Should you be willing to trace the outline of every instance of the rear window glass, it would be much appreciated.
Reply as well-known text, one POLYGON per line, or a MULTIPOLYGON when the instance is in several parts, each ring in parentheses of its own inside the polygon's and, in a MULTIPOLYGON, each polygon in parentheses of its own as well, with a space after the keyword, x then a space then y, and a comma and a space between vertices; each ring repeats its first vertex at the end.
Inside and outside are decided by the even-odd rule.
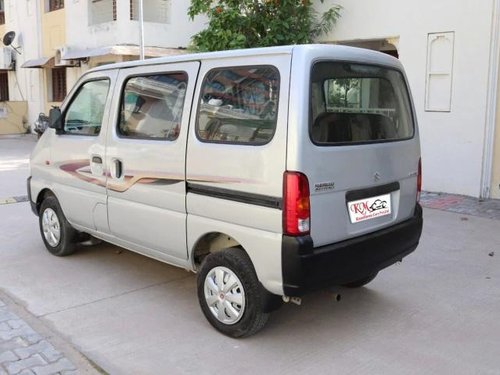
POLYGON ((395 70, 376 66, 337 62, 318 62, 313 67, 311 81, 311 120, 310 131, 313 142, 320 145, 368 143, 400 140, 411 138, 414 132, 410 103, 407 87, 401 73, 395 70))
POLYGON ((203 82, 196 128, 198 138, 202 141, 207 142, 235 144, 260 145, 267 143, 272 139, 276 127, 279 90, 279 73, 277 69, 271 66, 243 66, 215 69, 208 72, 203 82))

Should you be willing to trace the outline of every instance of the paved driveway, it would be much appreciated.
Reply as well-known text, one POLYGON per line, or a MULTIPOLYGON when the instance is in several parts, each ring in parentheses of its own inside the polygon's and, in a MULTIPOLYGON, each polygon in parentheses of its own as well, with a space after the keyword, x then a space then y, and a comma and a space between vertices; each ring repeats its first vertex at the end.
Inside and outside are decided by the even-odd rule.
MULTIPOLYGON (((29 314, 69 342, 107 372, 114 374, 252 374, 256 373, 277 374, 320 373, 357 374, 500 374, 500 221, 429 209, 424 210, 425 225, 420 247, 402 263, 385 270, 367 287, 356 290, 340 290, 343 299, 337 303, 326 291, 304 297, 302 306, 287 305, 273 314, 266 328, 255 336, 242 340, 229 339, 215 332, 204 319, 197 302, 194 275, 108 244, 83 248, 73 256, 60 258, 49 255, 44 249, 37 227, 37 219, 30 211, 28 203, 0 204, 0 287, 26 309, 29 314)), ((9 191, 5 181, 4 172, 0 171, 1 191, 9 191)), ((16 190, 13 195, 25 194, 16 190)))
POLYGON ((36 142, 36 138, 32 136, 22 136, 10 137, 2 136, 0 139, 0 204, 3 199, 13 197, 26 195, 26 180, 29 175, 29 155, 36 142))

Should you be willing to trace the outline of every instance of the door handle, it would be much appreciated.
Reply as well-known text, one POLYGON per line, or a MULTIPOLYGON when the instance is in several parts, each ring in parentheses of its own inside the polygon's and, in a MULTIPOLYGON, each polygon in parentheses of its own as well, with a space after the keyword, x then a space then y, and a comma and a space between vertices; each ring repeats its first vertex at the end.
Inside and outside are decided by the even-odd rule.
POLYGON ((118 159, 114 159, 112 162, 112 168, 111 172, 113 177, 117 179, 119 179, 122 177, 123 173, 123 163, 118 159))
POLYGON ((91 173, 95 176, 102 176, 103 174, 102 158, 99 156, 92 156, 90 165, 91 173))

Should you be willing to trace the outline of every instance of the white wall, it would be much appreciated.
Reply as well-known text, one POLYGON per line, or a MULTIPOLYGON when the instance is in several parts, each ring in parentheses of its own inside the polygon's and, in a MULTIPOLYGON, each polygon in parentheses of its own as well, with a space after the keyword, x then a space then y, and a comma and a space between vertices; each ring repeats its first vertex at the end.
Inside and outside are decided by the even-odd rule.
POLYGON ((490 37, 493 9, 493 0, 474 1, 470 0, 430 0, 412 1, 390 0, 327 0, 323 6, 319 5, 317 9, 323 9, 330 4, 336 3, 343 6, 342 16, 333 32, 323 39, 327 41, 344 41, 360 39, 399 37, 399 56, 405 67, 413 94, 420 128, 423 164, 423 186, 425 190, 446 192, 479 196, 484 139, 490 37), (455 42, 451 112, 424 112, 424 106, 426 75, 427 33, 455 31, 455 42))
MULTIPOLYGON (((117 21, 94 25, 89 25, 89 1, 76 0, 65 2, 67 22, 67 45, 82 48, 91 48, 109 46, 117 44, 139 44, 139 22, 130 20, 130 8, 129 1, 117 0, 117 21)), ((150 46, 172 48, 187 47, 190 41, 191 36, 204 28, 204 19, 200 17, 193 22, 189 20, 187 12, 190 2, 189 0, 172 0, 170 22, 166 24, 145 22, 145 45, 150 46)))

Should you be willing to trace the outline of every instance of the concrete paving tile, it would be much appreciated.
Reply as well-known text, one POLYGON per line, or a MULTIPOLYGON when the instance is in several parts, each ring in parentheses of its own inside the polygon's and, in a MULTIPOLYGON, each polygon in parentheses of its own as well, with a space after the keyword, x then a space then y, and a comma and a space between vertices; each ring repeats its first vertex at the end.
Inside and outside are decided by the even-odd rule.
POLYGON ((57 352, 51 344, 44 340, 27 347, 15 349, 14 351, 20 359, 24 359, 38 353, 42 354, 45 359, 49 362, 53 362, 58 359, 62 357, 61 353, 57 352))
POLYGON ((7 371, 10 375, 14 375, 24 370, 30 369, 35 366, 39 366, 46 365, 46 363, 40 355, 36 354, 31 357, 21 360, 17 360, 14 362, 10 362, 3 364, 7 371))
POLYGON ((37 375, 50 375, 64 371, 76 370, 75 366, 71 362, 64 358, 62 358, 56 362, 43 366, 36 366, 31 369, 37 375))
POLYGON ((425 207, 463 214, 493 219, 500 220, 500 200, 494 199, 480 200, 476 198, 466 196, 440 193, 426 192, 422 192, 421 197, 421 204, 425 207))
POLYGON ((11 351, 5 351, 0 353, 0 364, 2 364, 8 362, 13 362, 18 360, 19 359, 17 355, 11 351))

